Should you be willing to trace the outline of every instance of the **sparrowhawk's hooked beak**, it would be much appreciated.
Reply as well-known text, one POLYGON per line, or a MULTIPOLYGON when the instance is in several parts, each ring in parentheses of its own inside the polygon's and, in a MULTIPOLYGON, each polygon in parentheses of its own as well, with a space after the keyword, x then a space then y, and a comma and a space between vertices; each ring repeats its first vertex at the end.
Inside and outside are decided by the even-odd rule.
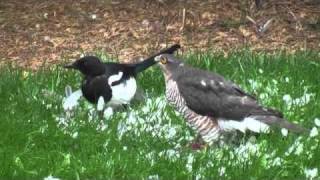
POLYGON ((154 58, 154 59, 156 62, 160 62, 161 56, 162 55, 159 55, 154 58))

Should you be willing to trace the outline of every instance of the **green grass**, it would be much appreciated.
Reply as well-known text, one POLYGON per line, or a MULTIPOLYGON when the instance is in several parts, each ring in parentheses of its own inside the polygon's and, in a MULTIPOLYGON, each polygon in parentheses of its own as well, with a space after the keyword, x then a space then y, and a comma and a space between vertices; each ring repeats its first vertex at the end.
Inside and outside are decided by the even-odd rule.
MULTIPOLYGON (((139 76, 139 86, 144 89, 147 97, 145 101, 131 105, 128 111, 118 112, 108 119, 99 119, 94 113, 94 107, 89 105, 83 98, 74 112, 64 112, 62 105, 64 90, 67 85, 73 86, 73 90, 78 89, 81 79, 79 73, 68 71, 55 66, 35 72, 4 66, 0 70, 0 179, 42 179, 50 175, 62 179, 202 179, 306 179, 305 169, 320 168, 320 149, 319 145, 320 135, 313 137, 307 135, 301 136, 290 133, 287 137, 283 137, 279 130, 258 136, 255 142, 247 141, 248 137, 243 137, 238 145, 220 145, 201 151, 193 151, 187 146, 194 136, 193 131, 186 125, 184 121, 170 106, 165 103, 163 77, 158 67, 154 67, 139 76)), ((315 126, 314 120, 320 117, 320 54, 303 52, 290 55, 283 53, 278 53, 273 55, 253 54, 247 51, 233 53, 226 58, 221 54, 193 54, 185 56, 189 63, 200 68, 217 72, 237 83, 245 90, 256 95, 263 104, 283 111, 287 118, 310 129, 315 126)))

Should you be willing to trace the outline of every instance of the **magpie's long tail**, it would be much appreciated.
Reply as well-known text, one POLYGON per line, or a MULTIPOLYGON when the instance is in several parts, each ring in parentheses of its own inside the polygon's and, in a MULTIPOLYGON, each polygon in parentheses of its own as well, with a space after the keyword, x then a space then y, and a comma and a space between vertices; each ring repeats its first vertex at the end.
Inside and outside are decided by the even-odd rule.
POLYGON ((173 53, 181 47, 179 44, 175 44, 167 48, 162 50, 158 53, 149 57, 141 62, 134 64, 133 63, 134 69, 134 71, 135 75, 143 71, 149 67, 157 63, 156 62, 154 59, 157 56, 161 54, 171 54, 173 53))

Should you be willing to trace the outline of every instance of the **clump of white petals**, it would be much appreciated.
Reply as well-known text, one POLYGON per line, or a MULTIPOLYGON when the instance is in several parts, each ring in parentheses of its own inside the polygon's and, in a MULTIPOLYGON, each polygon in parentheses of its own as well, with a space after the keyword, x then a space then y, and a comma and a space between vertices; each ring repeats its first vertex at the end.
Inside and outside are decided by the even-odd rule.
POLYGON ((288 94, 284 95, 283 98, 283 102, 284 100, 289 109, 294 105, 299 106, 300 106, 300 107, 305 105, 309 103, 312 97, 316 96, 315 95, 314 93, 309 93, 308 94, 307 89, 305 89, 304 94, 300 97, 294 99, 288 94))
POLYGON ((288 130, 284 128, 281 129, 281 134, 285 137, 287 137, 288 134, 288 130))
POLYGON ((305 168, 307 169, 304 169, 304 173, 305 173, 307 179, 311 180, 315 179, 318 175, 318 169, 317 168, 309 169, 305 168))
POLYGON ((320 119, 316 118, 315 118, 314 122, 316 126, 320 127, 320 119))
POLYGON ((53 175, 48 175, 50 176, 44 178, 44 180, 61 180, 58 178, 51 176, 53 175))
POLYGON ((292 154, 293 152, 296 155, 300 155, 303 151, 304 144, 301 142, 302 138, 300 137, 295 140, 295 141, 289 148, 286 152, 285 155, 288 156, 292 154))
POLYGON ((218 170, 219 176, 224 176, 226 171, 226 168, 224 167, 220 167, 218 170))
POLYGON ((159 175, 155 174, 157 175, 151 175, 147 177, 147 180, 159 180, 160 179, 159 175))
POLYGON ((66 89, 66 98, 63 99, 63 108, 65 111, 69 111, 71 110, 78 105, 78 101, 81 97, 82 96, 82 92, 81 89, 78 90, 74 92, 72 92, 72 90, 70 86, 67 86, 66 89))
POLYGON ((319 133, 318 134, 318 129, 315 127, 314 126, 311 130, 309 135, 310 137, 314 137, 318 135, 319 133))
POLYGON ((103 116, 105 119, 108 119, 112 117, 113 113, 114 113, 112 108, 111 107, 107 107, 104 111, 103 116))
POLYGON ((187 162, 186 167, 189 172, 192 172, 192 164, 194 160, 194 158, 193 154, 189 154, 187 158, 187 162))

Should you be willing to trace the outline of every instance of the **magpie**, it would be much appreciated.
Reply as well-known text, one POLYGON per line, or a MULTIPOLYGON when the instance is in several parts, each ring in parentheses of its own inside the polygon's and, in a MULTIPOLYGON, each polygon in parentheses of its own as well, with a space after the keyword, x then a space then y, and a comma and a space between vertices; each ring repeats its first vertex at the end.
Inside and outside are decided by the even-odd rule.
POLYGON ((63 66, 68 69, 74 69, 80 71, 84 76, 81 87, 82 95, 91 103, 100 105, 98 101, 102 100, 107 106, 116 106, 129 104, 135 94, 137 89, 136 78, 139 73, 145 70, 149 67, 157 63, 153 58, 159 55, 164 53, 171 54, 180 48, 180 44, 174 44, 168 48, 163 50, 158 53, 154 55, 149 57, 143 61, 138 63, 128 64, 130 63, 121 63, 109 62, 103 63, 98 57, 94 56, 86 56, 79 59, 71 64, 63 66))

